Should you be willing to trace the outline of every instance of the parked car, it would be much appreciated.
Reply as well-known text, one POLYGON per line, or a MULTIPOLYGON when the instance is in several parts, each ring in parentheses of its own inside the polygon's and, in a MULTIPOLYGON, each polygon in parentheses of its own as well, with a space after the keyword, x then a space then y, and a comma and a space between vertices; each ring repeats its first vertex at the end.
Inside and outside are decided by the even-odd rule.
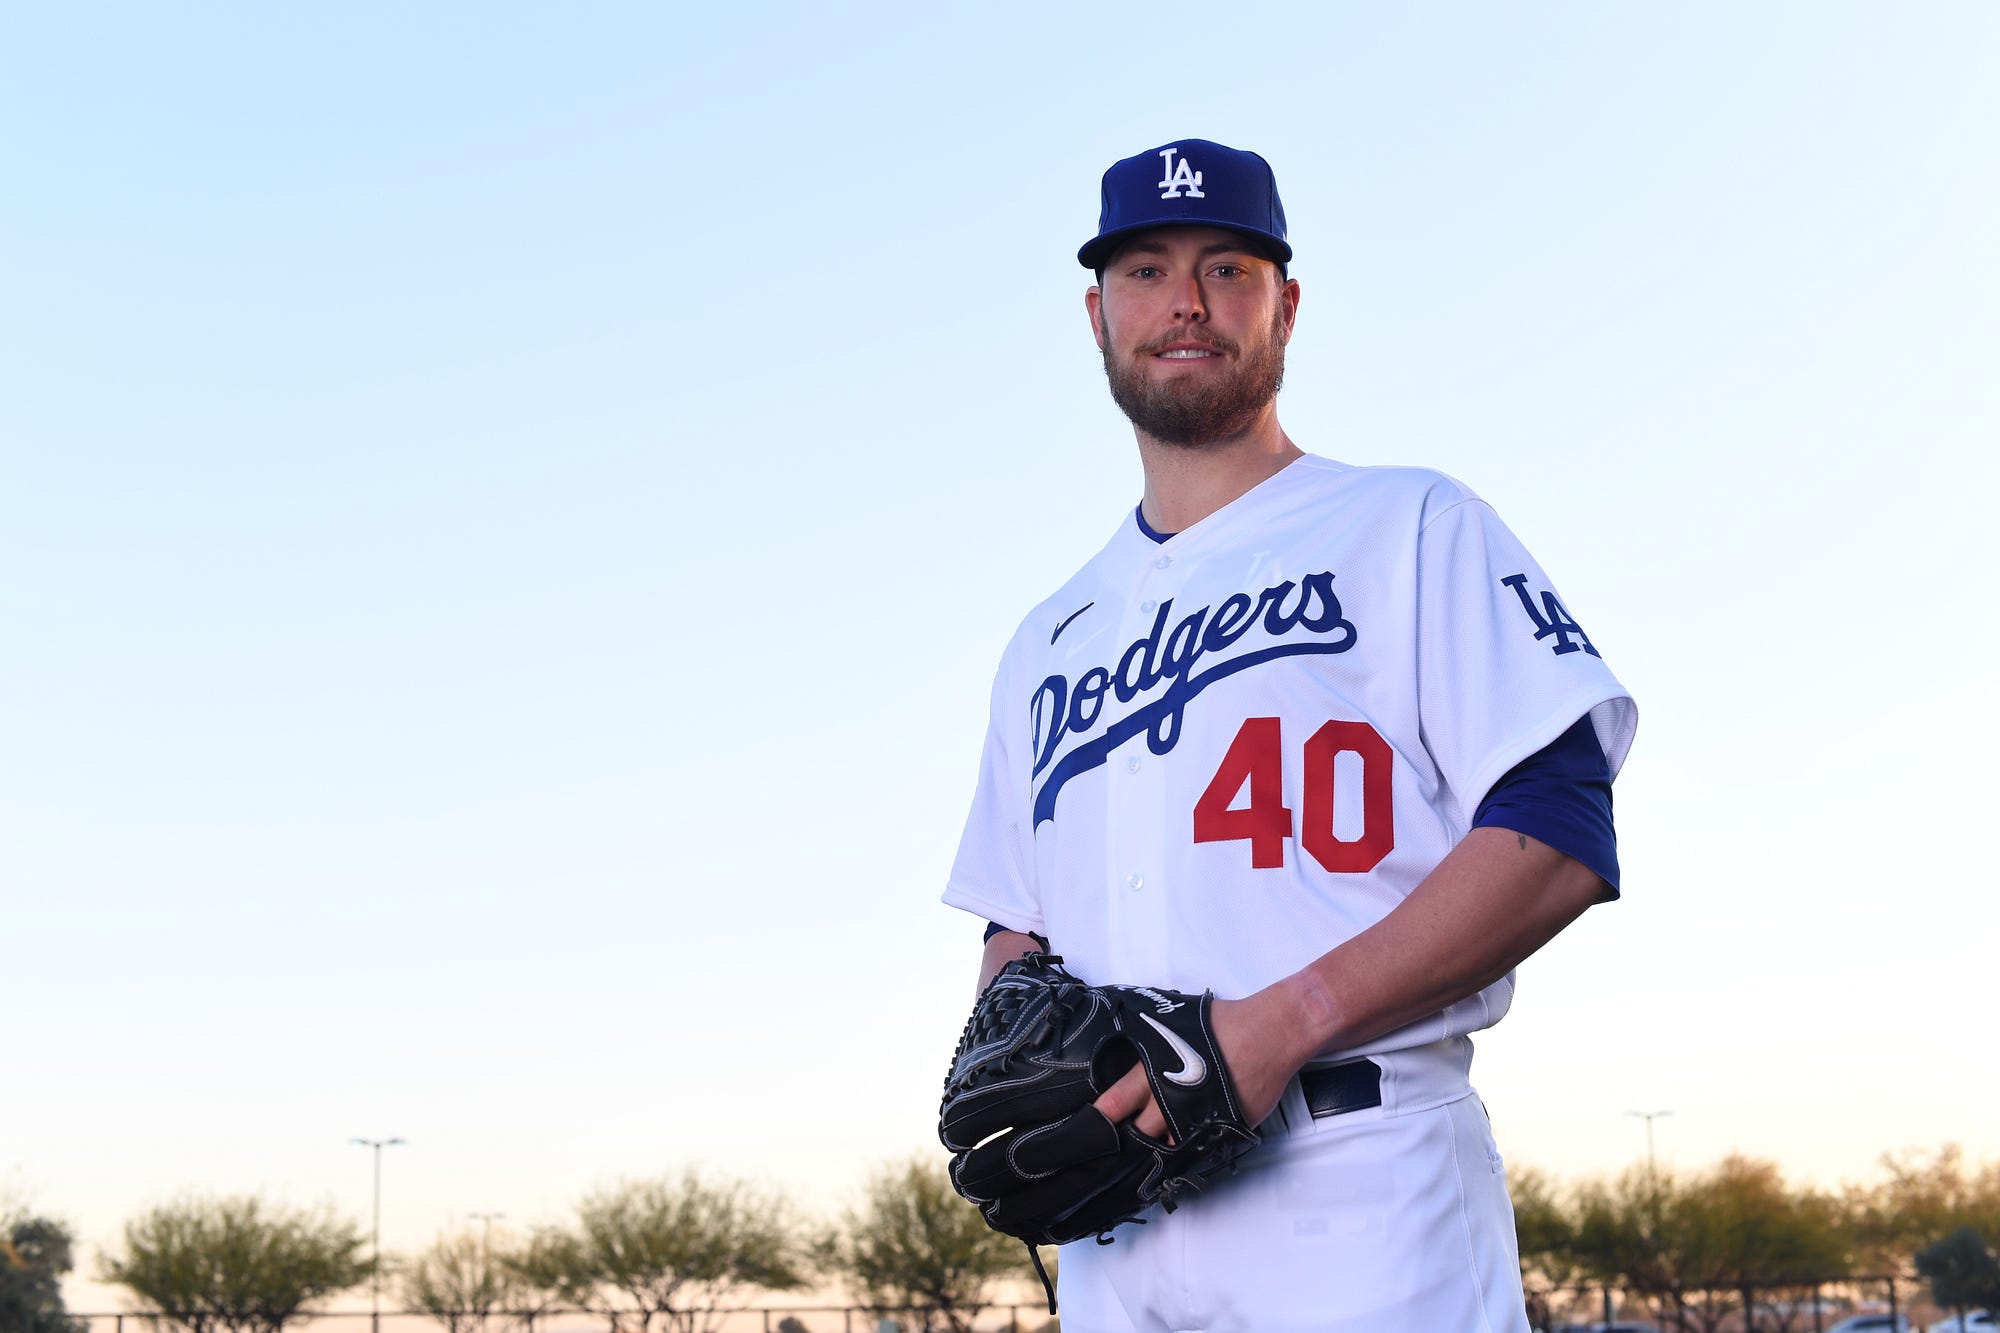
POLYGON ((1872 1313, 1855 1315, 1843 1320, 1829 1328, 1825 1333, 1913 1333, 1913 1326, 1906 1316, 1899 1314, 1872 1313))
POLYGON ((1993 1315, 1983 1309, 1966 1313, 1962 1322, 1957 1315, 1929 1325, 1925 1333, 2000 1333, 2000 1322, 1996 1322, 1993 1315))

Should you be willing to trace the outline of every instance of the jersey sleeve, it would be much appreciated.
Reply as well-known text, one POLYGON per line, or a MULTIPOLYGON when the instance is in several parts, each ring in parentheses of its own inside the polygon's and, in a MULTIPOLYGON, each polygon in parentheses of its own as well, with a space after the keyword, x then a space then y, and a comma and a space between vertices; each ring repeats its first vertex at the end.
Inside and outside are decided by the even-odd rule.
POLYGON ((1569 610, 1547 575, 1487 503, 1463 492, 1443 492, 1423 525, 1418 548, 1418 689, 1421 738, 1442 776, 1464 824, 1499 778, 1588 715, 1611 774, 1616 777, 1636 731, 1636 706, 1585 630, 1569 610))
POLYGON ((1529 835, 1593 870, 1605 884, 1600 901, 1611 901, 1619 896, 1619 873, 1610 771, 1590 718, 1579 719, 1559 739, 1513 767, 1483 796, 1473 816, 1473 827, 1497 827, 1529 835))
POLYGON ((1021 762, 1028 744, 1020 708, 1010 706, 1017 696, 1006 688, 1008 673, 1004 664, 994 682, 989 721, 972 805, 942 900, 1013 931, 1047 933, 1035 884, 1027 773, 1021 762))

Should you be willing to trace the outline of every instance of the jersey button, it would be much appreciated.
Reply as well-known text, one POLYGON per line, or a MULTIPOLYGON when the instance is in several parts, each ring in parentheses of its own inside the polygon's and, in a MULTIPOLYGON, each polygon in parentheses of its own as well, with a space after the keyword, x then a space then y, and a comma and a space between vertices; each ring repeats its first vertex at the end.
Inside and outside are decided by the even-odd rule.
POLYGON ((1151 614, 1157 609, 1157 602, 1152 600, 1147 600, 1141 604, 1141 608, 1142 613, 1151 614))
POLYGON ((1135 873, 1130 875, 1127 881, 1127 888, 1133 892, 1137 892, 1143 889, 1144 879, 1140 874, 1135 873))
POLYGON ((1154 561, 1154 568, 1162 570, 1168 568, 1173 562, 1172 556, 1162 555, 1154 561))
POLYGON ((1129 773, 1137 773, 1141 766, 1141 761, 1136 757, 1128 757, 1126 764, 1129 773))

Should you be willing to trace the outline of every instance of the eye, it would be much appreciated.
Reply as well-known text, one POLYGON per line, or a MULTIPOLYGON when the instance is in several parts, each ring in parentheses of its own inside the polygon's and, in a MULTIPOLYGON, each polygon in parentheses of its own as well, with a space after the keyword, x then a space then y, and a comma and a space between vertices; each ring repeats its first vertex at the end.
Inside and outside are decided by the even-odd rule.
POLYGON ((1243 265, 1231 262, 1225 262, 1215 266, 1212 271, 1218 278, 1233 279, 1243 276, 1245 269, 1243 265))
POLYGON ((1133 276, 1137 278, 1148 279, 1159 276, 1160 270, 1156 265, 1147 264, 1136 267, 1133 271, 1133 276))

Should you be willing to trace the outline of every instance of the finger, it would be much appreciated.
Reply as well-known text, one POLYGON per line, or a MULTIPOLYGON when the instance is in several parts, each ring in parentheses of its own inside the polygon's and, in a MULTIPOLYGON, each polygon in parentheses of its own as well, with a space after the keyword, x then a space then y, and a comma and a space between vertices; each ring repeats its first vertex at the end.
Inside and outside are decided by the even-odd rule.
POLYGON ((1149 1106, 1152 1100, 1151 1090, 1142 1066, 1135 1065, 1093 1102, 1097 1109, 1109 1120, 1116 1123, 1125 1121, 1149 1106))
POLYGON ((1135 1066, 1097 1100, 1095 1105, 1112 1122, 1121 1122, 1130 1119, 1139 1133, 1163 1142, 1170 1142, 1165 1119, 1154 1096, 1142 1066, 1135 1066))

